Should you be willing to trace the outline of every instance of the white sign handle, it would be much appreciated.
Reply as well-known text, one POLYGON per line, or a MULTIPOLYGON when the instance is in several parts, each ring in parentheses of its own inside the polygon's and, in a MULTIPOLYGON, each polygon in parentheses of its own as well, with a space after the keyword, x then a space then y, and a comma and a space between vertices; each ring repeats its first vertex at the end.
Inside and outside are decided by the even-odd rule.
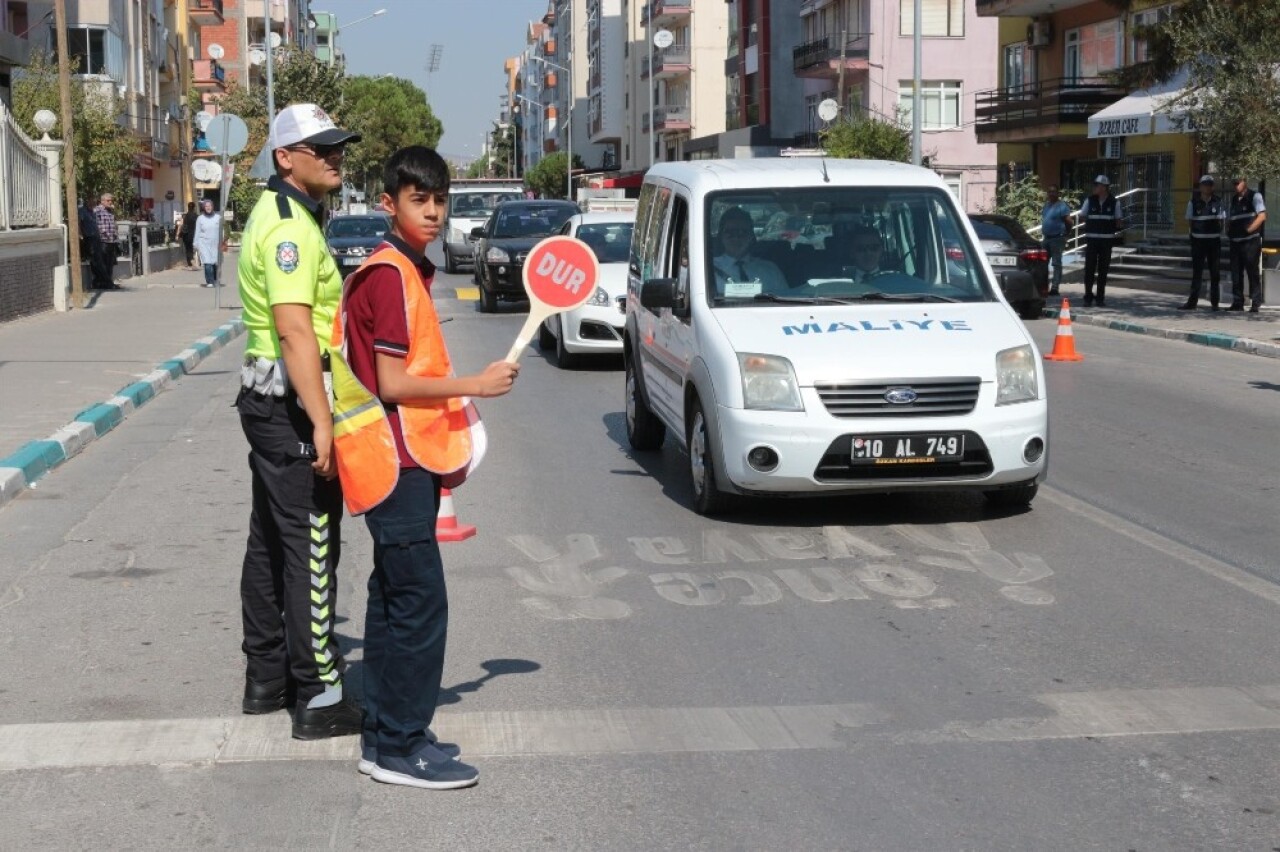
POLYGON ((520 356, 531 341, 539 326, 543 321, 559 311, 539 301, 531 301, 529 314, 505 360, 513 364, 518 363, 520 356))

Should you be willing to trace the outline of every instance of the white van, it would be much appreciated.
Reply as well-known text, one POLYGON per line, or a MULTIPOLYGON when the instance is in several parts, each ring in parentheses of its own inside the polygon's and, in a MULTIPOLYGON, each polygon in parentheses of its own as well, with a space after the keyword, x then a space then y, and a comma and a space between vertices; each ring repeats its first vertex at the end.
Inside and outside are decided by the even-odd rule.
POLYGON ((449 206, 444 238, 445 271, 450 274, 458 273, 460 265, 473 265, 475 241, 471 234, 473 229, 484 225, 499 202, 524 198, 524 190, 520 181, 507 179, 483 179, 456 179, 451 181, 449 193, 449 206))
POLYGON ((1042 363, 1032 339, 1004 298, 976 237, 942 181, 929 170, 889 162, 778 158, 658 164, 647 173, 639 201, 629 264, 624 350, 627 435, 635 450, 657 450, 668 430, 689 453, 695 509, 705 515, 725 509, 732 495, 808 495, 915 490, 977 489, 999 506, 1028 506, 1047 472, 1048 412, 1042 363))

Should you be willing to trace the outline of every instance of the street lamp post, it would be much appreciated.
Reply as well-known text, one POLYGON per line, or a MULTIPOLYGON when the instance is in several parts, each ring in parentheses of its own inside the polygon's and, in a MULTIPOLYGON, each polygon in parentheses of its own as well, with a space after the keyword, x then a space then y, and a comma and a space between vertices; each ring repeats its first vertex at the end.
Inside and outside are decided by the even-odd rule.
POLYGON ((565 128, 566 132, 567 171, 566 186, 568 200, 573 201, 572 180, 572 117, 574 94, 573 95, 572 51, 569 60, 570 64, 568 68, 541 57, 533 56, 534 60, 556 69, 567 75, 567 90, 565 128))

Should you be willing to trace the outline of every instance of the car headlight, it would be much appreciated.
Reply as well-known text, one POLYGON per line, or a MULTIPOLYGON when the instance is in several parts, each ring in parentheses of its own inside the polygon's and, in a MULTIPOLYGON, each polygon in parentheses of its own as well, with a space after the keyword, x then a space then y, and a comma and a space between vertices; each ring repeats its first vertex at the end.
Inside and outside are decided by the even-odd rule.
POLYGON ((462 243, 467 241, 469 235, 459 228, 449 228, 447 240, 452 243, 462 243))
POLYGON ((996 405, 1006 405, 1038 399, 1038 384, 1035 355, 1031 346, 1025 345, 998 352, 996 358, 997 382, 997 396, 996 405))
POLYGON ((602 287, 597 287, 591 297, 586 304, 594 306, 610 306, 611 300, 609 293, 602 287))
POLYGON ((802 411, 803 407, 793 367, 788 359, 777 356, 748 353, 738 353, 741 370, 745 408, 786 411, 802 411))
POLYGON ((510 262, 510 256, 508 252, 496 247, 490 247, 486 252, 485 257, 486 261, 492 263, 505 263, 510 262))

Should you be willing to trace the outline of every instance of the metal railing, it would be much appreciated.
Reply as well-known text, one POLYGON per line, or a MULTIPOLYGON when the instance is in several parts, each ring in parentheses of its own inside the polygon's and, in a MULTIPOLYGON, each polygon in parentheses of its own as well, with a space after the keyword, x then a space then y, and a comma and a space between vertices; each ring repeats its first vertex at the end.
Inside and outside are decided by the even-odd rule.
POLYGON ((668 129, 668 125, 677 123, 687 125, 691 123, 691 115, 690 108, 688 104, 682 105, 667 106, 659 107, 654 110, 654 122, 659 132, 668 129))
POLYGON ((4 105, 0 103, 0 228, 7 230, 23 227, 51 226, 48 167, 44 155, 36 148, 34 143, 20 128, 4 105))
POLYGON ((820 64, 839 60, 843 54, 845 60, 864 59, 869 58, 870 33, 851 33, 846 38, 842 49, 840 36, 827 36, 801 45, 793 49, 793 70, 798 71, 820 64))
POLYGON ((1053 123, 1086 123, 1090 115, 1125 96, 1128 91, 1104 80, 1063 78, 977 92, 975 96, 976 128, 979 133, 1014 129, 1053 123))
MULTIPOLYGON (((1137 188, 1114 195, 1125 211, 1125 225, 1117 231, 1122 236, 1140 230, 1142 240, 1148 238, 1148 229, 1159 225, 1161 230, 1168 230, 1168 223, 1159 220, 1152 215, 1155 209, 1150 202, 1161 203, 1156 197, 1163 192, 1146 188, 1137 188), (1124 200, 1137 197, 1142 200, 1132 205, 1126 204, 1124 200)), ((1084 222, 1080 220, 1078 209, 1071 214, 1075 222, 1064 252, 1069 253, 1081 250, 1085 243, 1084 222)), ((1034 226, 1026 230, 1028 234, 1040 240, 1042 226, 1034 226)))
POLYGON ((654 74, 659 74, 668 69, 687 70, 691 64, 691 50, 689 44, 675 44, 654 56, 651 63, 649 57, 645 58, 642 64, 642 77, 646 78, 654 74))

